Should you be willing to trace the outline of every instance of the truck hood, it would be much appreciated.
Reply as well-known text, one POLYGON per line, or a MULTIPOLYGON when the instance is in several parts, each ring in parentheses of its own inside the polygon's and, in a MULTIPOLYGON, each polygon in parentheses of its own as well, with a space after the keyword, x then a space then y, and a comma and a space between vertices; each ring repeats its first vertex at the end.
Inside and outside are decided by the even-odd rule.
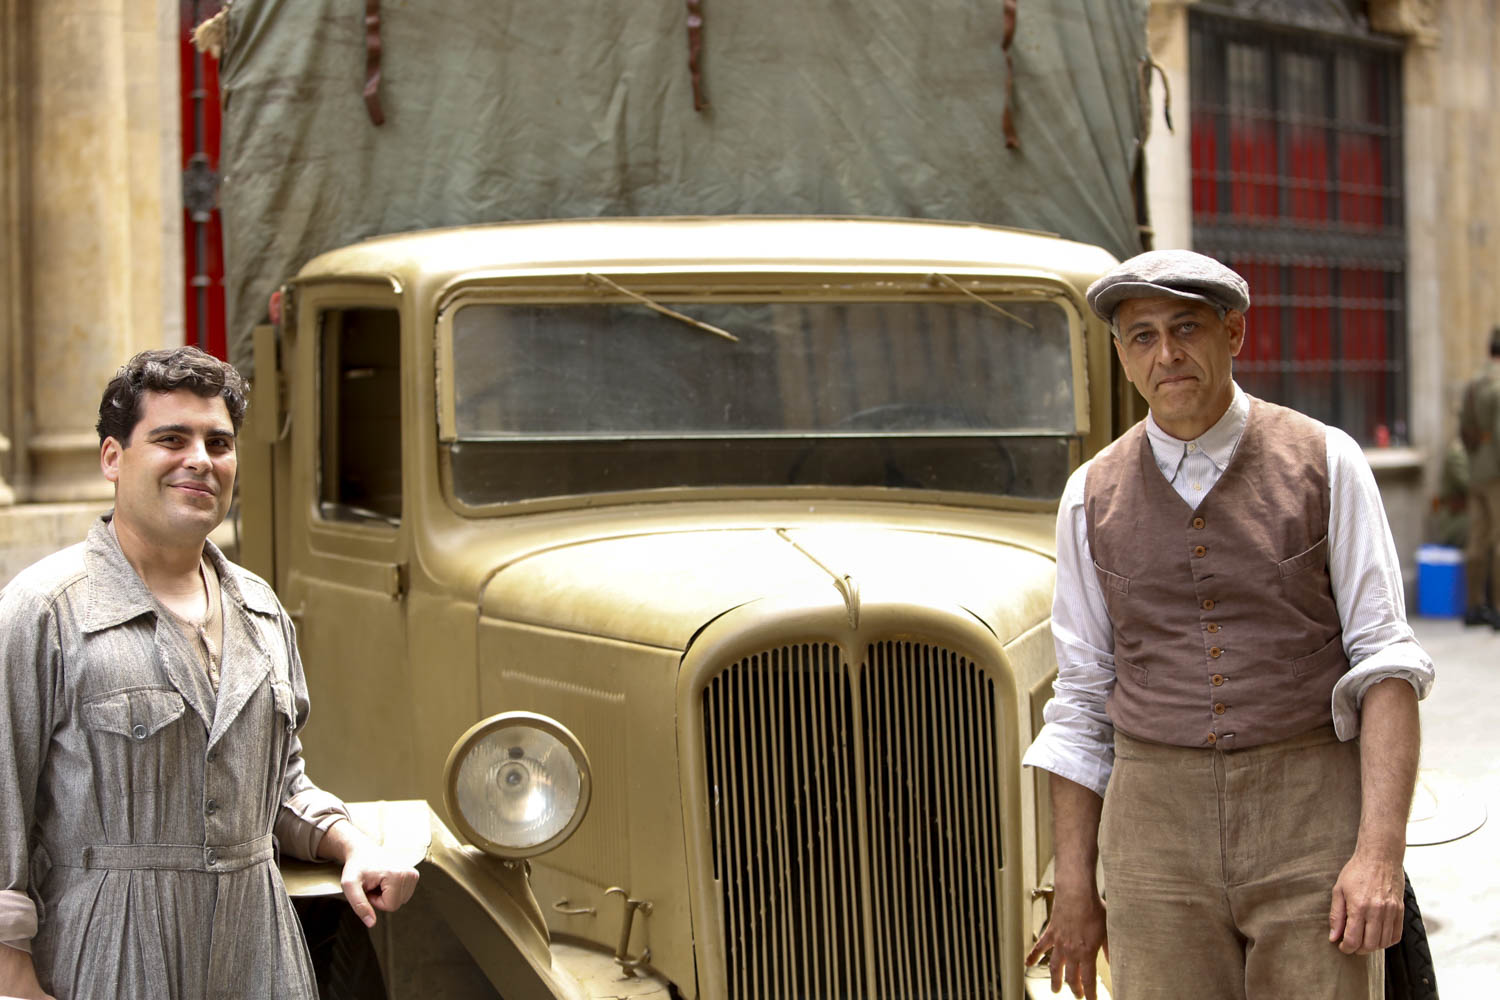
POLYGON ((960 606, 984 621, 1004 643, 1049 617, 1055 569, 1049 515, 1004 518, 1020 530, 1009 533, 980 534, 877 526, 801 527, 757 527, 663 531, 583 541, 534 553, 500 568, 483 588, 481 607, 484 617, 676 650, 684 650, 698 629, 724 611, 759 598, 807 593, 822 603, 837 577, 852 576, 865 599, 904 600, 931 605, 960 606))

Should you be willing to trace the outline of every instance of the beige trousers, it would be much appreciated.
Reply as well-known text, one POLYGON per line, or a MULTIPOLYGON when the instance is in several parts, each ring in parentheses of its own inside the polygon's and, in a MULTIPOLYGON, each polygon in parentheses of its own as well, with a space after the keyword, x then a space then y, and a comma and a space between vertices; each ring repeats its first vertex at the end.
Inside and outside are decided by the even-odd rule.
POLYGON ((1162 746, 1116 734, 1116 760, 1104 802, 1100 838, 1114 996, 1120 1000, 1292 1000, 1379 1000, 1383 995, 1383 955, 1347 956, 1328 940, 1332 885, 1354 849, 1360 810, 1360 768, 1357 742, 1340 743, 1330 726, 1279 743, 1232 752, 1162 746))

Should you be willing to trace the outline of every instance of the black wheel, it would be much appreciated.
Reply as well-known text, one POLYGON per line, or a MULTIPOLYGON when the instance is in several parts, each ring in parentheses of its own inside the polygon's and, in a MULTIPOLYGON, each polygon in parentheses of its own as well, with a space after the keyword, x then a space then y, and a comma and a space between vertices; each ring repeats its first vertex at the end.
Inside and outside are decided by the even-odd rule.
POLYGON ((324 1000, 387 1000, 387 994, 377 955, 368 931, 355 915, 344 897, 294 899, 294 906, 303 925, 320 997, 324 1000))
POLYGON ((1402 939, 1385 951, 1386 1000, 1438 1000, 1435 972, 1425 927, 1409 876, 1405 878, 1402 939))

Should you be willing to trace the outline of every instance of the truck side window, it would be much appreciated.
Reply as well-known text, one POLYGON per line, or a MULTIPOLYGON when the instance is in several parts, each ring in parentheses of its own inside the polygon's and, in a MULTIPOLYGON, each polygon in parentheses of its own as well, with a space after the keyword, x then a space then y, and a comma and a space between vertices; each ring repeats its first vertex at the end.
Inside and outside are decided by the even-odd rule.
POLYGON ((319 509, 322 517, 332 520, 399 524, 402 506, 399 340, 399 312, 390 308, 354 308, 324 311, 320 316, 320 395, 321 449, 319 475, 319 509))

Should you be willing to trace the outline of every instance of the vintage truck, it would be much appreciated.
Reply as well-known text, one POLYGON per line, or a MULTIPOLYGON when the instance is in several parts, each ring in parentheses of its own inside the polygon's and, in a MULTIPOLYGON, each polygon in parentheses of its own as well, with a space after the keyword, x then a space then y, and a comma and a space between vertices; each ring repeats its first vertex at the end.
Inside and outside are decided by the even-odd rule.
MULTIPOLYGON (((432 44, 433 21, 401 20, 420 5, 386 5, 381 40, 385 126, 370 125, 355 85, 345 106, 369 137, 349 139, 314 94, 358 80, 370 48, 314 19, 337 4, 235 1, 225 44, 225 223, 238 363, 253 373, 253 402, 240 444, 239 555, 273 583, 296 624, 314 708, 303 738, 311 775, 352 802, 363 825, 418 860, 424 878, 413 904, 375 929, 383 990, 394 996, 777 998, 1019 997, 1048 990, 1021 962, 1047 915, 1052 852, 1044 777, 1019 768, 1056 675, 1050 622, 1055 501, 1068 475, 1135 415, 1103 326, 1083 305, 1086 284, 1138 243, 1129 160, 1076 155, 1100 133, 1132 135, 1138 103, 1134 55, 1101 69, 1099 37, 1087 64, 1114 102, 1088 128, 1085 97, 1036 104, 1009 165, 998 128, 983 153, 1008 171, 994 203, 956 202, 964 216, 1064 222, 1075 237, 940 218, 904 219, 895 199, 857 217, 778 212, 751 169, 724 165, 737 147, 725 124, 690 121, 735 189, 726 213, 712 184, 695 200, 692 169, 666 194, 621 178, 639 215, 607 202, 602 217, 484 222, 558 211, 519 180, 523 208, 387 204, 419 129, 388 134, 405 100, 436 109, 411 97, 432 81, 398 73, 403 45, 432 44), (1111 240, 1086 224, 1113 197, 1111 240), (315 42, 276 31, 279 17, 298 17, 315 42), (1085 190, 1102 163, 1109 190, 1085 190)), ((1078 32, 1134 38, 1144 5, 1077 1, 1039 9, 1014 46, 1022 92, 1030 65, 1085 75, 1065 46, 1078 32)), ((461 23, 467 34, 521 36, 531 5, 502 3, 461 23)), ((863 160, 812 181, 812 209, 838 212, 863 160)), ((335 891, 327 871, 286 865, 294 895, 335 891)), ((804 12, 801 31, 851 13, 804 12)), ((917 8, 878 0, 861 18, 917 8)), ((942 180, 933 171, 911 180, 913 198, 942 180)), ((945 0, 969 21, 1001 15, 945 0)), ((735 112, 734 89, 720 86, 719 115, 735 112)), ((614 149, 632 164, 641 144, 623 138, 614 149)), ((698 162, 668 136, 653 147, 698 162)), ((933 140, 978 126, 934 126, 933 140)), ((975 175, 951 190, 992 190, 975 175)))
POLYGON ((1082 289, 1113 259, 1102 250, 1044 235, 973 225, 858 219, 687 218, 512 223, 377 238, 315 258, 281 293, 281 326, 260 331, 254 401, 241 449, 241 559, 274 581, 296 625, 317 717, 303 737, 317 779, 351 799, 425 799, 469 847, 436 825, 422 890, 451 904, 453 927, 504 996, 569 995, 567 957, 600 948, 642 987, 689 997, 1021 995, 1021 958, 1044 917, 1051 840, 1041 778, 1019 769, 1055 677, 1050 621, 1054 501, 1069 471, 1112 435, 1109 331, 1085 310, 1082 289))

